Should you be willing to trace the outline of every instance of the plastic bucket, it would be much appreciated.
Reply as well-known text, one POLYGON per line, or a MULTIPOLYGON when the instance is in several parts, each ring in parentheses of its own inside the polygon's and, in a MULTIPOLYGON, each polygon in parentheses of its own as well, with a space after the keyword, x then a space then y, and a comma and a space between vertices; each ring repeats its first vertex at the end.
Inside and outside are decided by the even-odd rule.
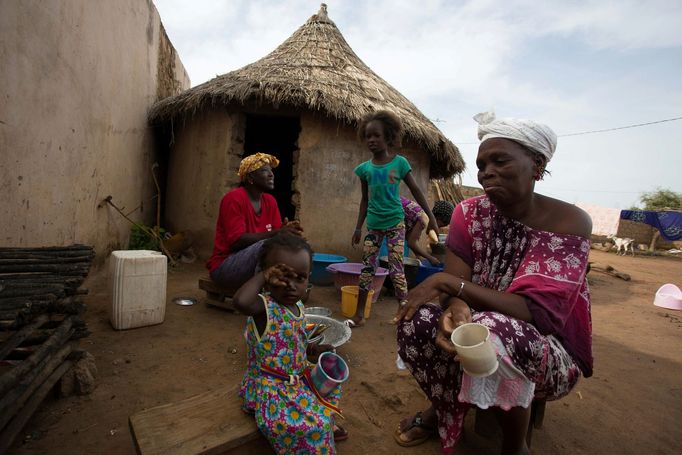
MULTIPOLYGON (((363 263, 337 263, 328 266, 326 270, 334 274, 334 284, 337 289, 341 290, 343 286, 358 286, 360 274, 363 267, 363 263)), ((379 299, 380 291, 388 274, 388 270, 382 267, 378 267, 375 274, 372 284, 372 289, 376 291, 373 295, 372 302, 374 303, 379 299)))
MULTIPOLYGON (((357 308, 359 288, 358 286, 343 286, 341 289, 342 294, 341 303, 341 312, 344 317, 351 318, 356 315, 357 308)), ((363 317, 368 318, 370 317, 372 301, 374 290, 370 290, 368 294, 363 317)))
POLYGON ((328 286, 334 284, 334 275, 326 269, 330 264, 341 263, 345 263, 348 259, 343 256, 320 253, 313 253, 313 264, 310 278, 310 282, 315 285, 324 286, 328 286))

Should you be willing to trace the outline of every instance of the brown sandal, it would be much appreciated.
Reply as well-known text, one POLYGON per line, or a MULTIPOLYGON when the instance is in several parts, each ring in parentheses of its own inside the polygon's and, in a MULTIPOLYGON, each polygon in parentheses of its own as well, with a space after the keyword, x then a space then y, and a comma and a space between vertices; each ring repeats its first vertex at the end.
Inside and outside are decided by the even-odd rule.
POLYGON ((337 427, 336 428, 333 432, 334 441, 337 442, 343 441, 347 439, 348 439, 348 431, 339 425, 334 425, 337 427))
POLYGON ((395 440, 400 446, 409 447, 419 445, 436 436, 437 436, 437 429, 424 423, 422 417, 422 412, 417 412, 405 429, 397 428, 393 435, 395 440), (427 431, 423 436, 407 441, 402 440, 400 436, 416 427, 417 427, 427 431))

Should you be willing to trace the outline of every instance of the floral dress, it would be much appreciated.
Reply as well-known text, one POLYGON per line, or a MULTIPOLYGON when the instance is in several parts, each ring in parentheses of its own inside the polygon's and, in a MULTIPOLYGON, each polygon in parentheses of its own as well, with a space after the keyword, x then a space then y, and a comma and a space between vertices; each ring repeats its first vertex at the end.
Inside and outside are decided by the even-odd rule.
POLYGON ((306 359, 306 336, 303 303, 297 302, 298 316, 268 296, 261 295, 267 312, 267 323, 263 334, 259 335, 253 317, 248 318, 245 333, 247 348, 247 367, 240 390, 240 396, 244 399, 243 410, 254 415, 258 427, 277 453, 316 454, 335 454, 333 434, 334 421, 333 412, 338 412, 337 406, 341 392, 340 385, 324 398, 318 397, 310 387, 306 375, 309 365, 306 359))

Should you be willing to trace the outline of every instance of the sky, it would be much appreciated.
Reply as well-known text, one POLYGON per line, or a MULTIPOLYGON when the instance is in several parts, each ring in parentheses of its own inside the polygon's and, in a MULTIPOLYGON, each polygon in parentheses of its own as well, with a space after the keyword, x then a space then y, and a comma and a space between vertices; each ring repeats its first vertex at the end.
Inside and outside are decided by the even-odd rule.
MULTIPOLYGON (((678 0, 561 1, 513 0, 411 0, 326 0, 329 15, 353 50, 371 69, 413 102, 460 150, 468 168, 461 176, 464 185, 478 186, 475 165, 478 143, 473 115, 493 109, 498 117, 529 118, 549 125, 559 136, 557 151, 547 168, 552 174, 536 185, 537 192, 573 203, 584 203, 624 209, 638 204, 641 193, 662 188, 682 193, 682 120, 592 134, 568 135, 682 117, 682 2, 678 0)), ((165 28, 190 77, 193 86, 242 67, 270 53, 318 11, 321 2, 305 0, 154 0, 165 28)))

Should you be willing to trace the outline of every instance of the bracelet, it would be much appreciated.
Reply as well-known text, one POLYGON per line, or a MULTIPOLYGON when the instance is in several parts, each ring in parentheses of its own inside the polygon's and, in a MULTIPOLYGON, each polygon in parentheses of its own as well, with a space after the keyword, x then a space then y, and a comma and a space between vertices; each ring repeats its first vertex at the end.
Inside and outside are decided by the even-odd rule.
POLYGON ((459 298, 462 294, 464 287, 464 281, 462 280, 461 284, 457 293, 455 297, 459 298))

